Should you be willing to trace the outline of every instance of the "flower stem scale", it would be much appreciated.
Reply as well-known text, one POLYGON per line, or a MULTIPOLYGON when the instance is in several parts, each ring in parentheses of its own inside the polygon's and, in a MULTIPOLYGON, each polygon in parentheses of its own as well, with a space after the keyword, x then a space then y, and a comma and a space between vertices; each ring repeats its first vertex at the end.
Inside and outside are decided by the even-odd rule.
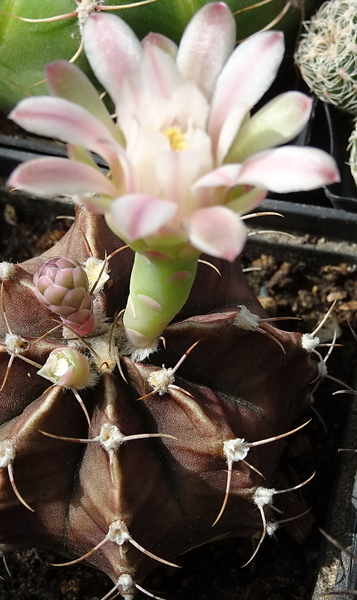
POLYGON ((178 46, 162 34, 150 34, 141 42, 123 20, 112 14, 92 13, 83 27, 84 48, 93 71, 115 105, 115 123, 91 83, 77 67, 61 60, 47 66, 47 81, 52 97, 26 98, 9 115, 19 125, 33 132, 57 138, 68 143, 69 160, 58 158, 39 159, 20 166, 11 175, 9 185, 35 193, 70 195, 90 209, 105 214, 109 227, 136 252, 128 302, 124 316, 124 328, 132 349, 147 348, 149 353, 163 330, 185 303, 193 283, 200 253, 232 261, 241 253, 247 237, 241 215, 255 208, 266 196, 268 190, 280 193, 312 189, 337 181, 339 176, 334 160, 320 149, 282 146, 292 140, 306 124, 311 110, 311 98, 298 92, 288 92, 275 98, 251 117, 250 112, 273 82, 284 54, 283 33, 268 30, 254 35, 235 48, 236 31, 234 17, 224 2, 213 2, 200 9, 189 23, 178 46), (100 155, 109 165, 108 177, 94 162, 92 152, 100 155))

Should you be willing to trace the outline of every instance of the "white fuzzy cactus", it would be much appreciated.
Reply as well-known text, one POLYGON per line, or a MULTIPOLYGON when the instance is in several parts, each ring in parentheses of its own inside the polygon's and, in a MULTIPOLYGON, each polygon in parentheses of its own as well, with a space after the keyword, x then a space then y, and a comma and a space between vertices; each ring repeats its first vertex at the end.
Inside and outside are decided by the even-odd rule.
POLYGON ((295 58, 304 80, 317 97, 323 101, 334 105, 352 114, 357 115, 357 5, 356 0, 331 0, 323 4, 310 21, 304 23, 305 31, 302 36, 295 58))

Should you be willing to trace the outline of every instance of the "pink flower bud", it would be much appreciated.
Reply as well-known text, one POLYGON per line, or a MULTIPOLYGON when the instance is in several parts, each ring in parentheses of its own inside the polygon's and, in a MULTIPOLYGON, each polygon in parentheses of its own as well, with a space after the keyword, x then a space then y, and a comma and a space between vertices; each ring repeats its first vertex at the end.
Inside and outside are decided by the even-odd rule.
POLYGON ((69 326, 80 335, 86 335, 92 331, 94 323, 93 306, 92 299, 90 294, 88 278, 85 271, 77 260, 69 258, 54 257, 45 262, 35 274, 33 279, 35 295, 39 301, 47 306, 51 311, 60 316, 63 323, 69 326))
POLYGON ((57 348, 51 352, 45 364, 38 372, 38 374, 54 383, 63 387, 85 387, 88 383, 90 375, 90 369, 88 359, 81 353, 76 350, 67 348, 57 348))

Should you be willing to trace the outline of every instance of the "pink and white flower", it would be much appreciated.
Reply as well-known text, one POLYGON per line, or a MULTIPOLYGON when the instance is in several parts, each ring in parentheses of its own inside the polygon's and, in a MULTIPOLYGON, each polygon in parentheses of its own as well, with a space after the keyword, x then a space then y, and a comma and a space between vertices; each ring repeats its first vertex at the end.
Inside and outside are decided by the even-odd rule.
POLYGON ((163 35, 150 34, 141 43, 123 20, 112 14, 92 13, 83 29, 85 51, 94 73, 113 101, 117 120, 115 124, 92 85, 76 66, 61 61, 50 64, 46 71, 51 96, 24 99, 11 113, 10 118, 29 131, 59 139, 69 144, 69 160, 57 158, 40 159, 23 164, 13 172, 9 185, 44 195, 66 194, 74 197, 91 209, 105 214, 110 227, 136 250, 142 253, 159 252, 175 258, 183 254, 195 256, 202 252, 233 261, 241 251, 245 241, 245 229, 240 216, 254 208, 266 195, 268 190, 278 193, 312 189, 338 181, 338 172, 333 159, 321 150, 282 145, 292 140, 306 124, 311 110, 311 98, 297 92, 288 92, 277 97, 250 117, 250 112, 274 80, 284 53, 283 34, 277 31, 259 32, 235 48, 235 21, 227 5, 221 1, 205 5, 191 20, 178 47, 163 35), (90 152, 98 154, 107 162, 110 172, 109 177, 95 163, 90 152))

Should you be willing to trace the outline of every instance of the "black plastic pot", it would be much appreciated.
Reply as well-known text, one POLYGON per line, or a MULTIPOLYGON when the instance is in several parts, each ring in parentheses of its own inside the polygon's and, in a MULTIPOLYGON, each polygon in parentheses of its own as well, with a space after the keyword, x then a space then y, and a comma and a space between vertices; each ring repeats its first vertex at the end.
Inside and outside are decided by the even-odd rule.
POLYGON ((324 537, 321 550, 319 573, 313 595, 311 600, 320 600, 327 593, 333 594, 329 596, 335 600, 342 597, 347 600, 357 597, 347 592, 357 590, 357 454, 355 450, 357 446, 357 396, 352 401, 350 414, 347 423, 343 448, 341 448, 338 475, 334 484, 334 489, 330 506, 329 515, 325 527, 326 533, 338 543, 340 547, 335 546, 324 537), (346 548, 348 552, 342 551, 341 547, 346 548), (335 596, 333 592, 339 592, 335 596))

